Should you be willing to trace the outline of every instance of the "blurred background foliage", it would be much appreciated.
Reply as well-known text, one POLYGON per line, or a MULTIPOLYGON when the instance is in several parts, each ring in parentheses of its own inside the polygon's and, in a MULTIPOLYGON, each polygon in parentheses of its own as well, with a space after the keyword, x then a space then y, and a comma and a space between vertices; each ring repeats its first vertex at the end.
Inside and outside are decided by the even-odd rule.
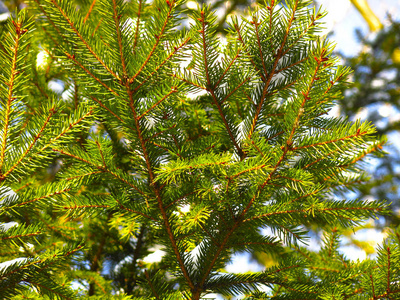
MULTIPOLYGON (((361 186, 350 195, 335 195, 342 198, 346 197, 366 199, 381 199, 391 203, 392 211, 391 215, 383 217, 376 221, 364 225, 355 231, 373 229, 384 232, 387 227, 397 228, 400 224, 400 20, 388 13, 385 23, 377 17, 367 0, 351 0, 351 2, 368 26, 369 32, 356 31, 358 41, 361 45, 361 51, 354 55, 345 54, 338 50, 337 55, 341 57, 343 62, 354 70, 350 80, 354 82, 351 88, 343 91, 345 97, 340 103, 335 112, 352 120, 360 119, 372 121, 377 126, 379 135, 388 135, 389 144, 384 149, 388 154, 382 159, 372 159, 365 167, 371 175, 371 179, 368 183, 361 186)), ((106 277, 127 291, 132 291, 136 283, 135 268, 141 267, 137 265, 137 258, 145 256, 155 251, 154 237, 147 233, 145 227, 137 230, 136 238, 141 246, 134 249, 126 242, 119 240, 116 230, 115 219, 104 219, 81 220, 82 224, 73 224, 74 227, 84 227, 88 230, 79 234, 92 236, 93 250, 89 257, 85 257, 82 261, 82 268, 86 268, 88 264, 93 271, 99 271, 109 273, 106 277), (114 270, 121 262, 128 252, 134 252, 135 258, 132 262, 123 264, 126 271, 116 272, 106 270, 114 270), (108 257, 109 266, 103 267, 98 262, 101 257, 108 257), (118 253, 113 253, 115 247, 106 248, 108 244, 118 244, 118 253)), ((183 25, 189 26, 186 16, 203 4, 209 4, 212 10, 216 10, 219 17, 219 25, 218 30, 223 40, 225 32, 224 25, 231 15, 248 13, 248 9, 257 6, 257 0, 232 0, 228 1, 216 0, 199 0, 197 1, 187 1, 182 9, 183 25)), ((25 0, 0 1, 0 42, 2 33, 2 25, 9 14, 26 6, 25 0)), ((347 243, 364 250, 367 255, 374 254, 374 249, 371 243, 356 239, 352 231, 342 232, 347 238, 347 243)), ((39 176, 42 182, 51 180, 57 170, 57 162, 53 163, 47 171, 39 176)), ((269 266, 274 263, 274 259, 261 252, 252 257, 265 266, 269 266)), ((47 85, 53 80, 63 80, 62 74, 53 74, 49 72, 47 79, 47 85)), ((93 0, 75 0, 76 4, 82 6, 90 6, 93 0)), ((95 284, 95 280, 89 279, 89 296, 95 284)), ((397 0, 386 0, 388 7, 397 0)), ((325 33, 329 37, 335 30, 334 25, 332 30, 325 33)), ((316 0, 314 5, 319 6, 321 2, 316 0)), ((68 84, 64 84, 64 91, 69 88, 68 84)), ((312 228, 314 232, 318 234, 318 228, 312 228)), ((154 266, 154 270, 162 268, 162 266, 154 266)))

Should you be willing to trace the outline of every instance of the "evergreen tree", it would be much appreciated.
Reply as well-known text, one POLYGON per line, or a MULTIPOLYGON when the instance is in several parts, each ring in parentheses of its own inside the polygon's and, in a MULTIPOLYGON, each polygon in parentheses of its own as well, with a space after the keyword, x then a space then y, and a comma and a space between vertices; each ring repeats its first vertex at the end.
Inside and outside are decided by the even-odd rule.
POLYGON ((349 228, 368 218, 388 211, 381 202, 335 199, 333 191, 351 189, 367 181, 362 162, 368 154, 380 155, 384 139, 375 139, 375 127, 367 122, 354 122, 328 115, 330 109, 340 97, 349 69, 338 65, 332 54, 333 45, 317 36, 323 12, 309 9, 310 1, 273 1, 251 12, 251 18, 233 18, 229 24, 228 45, 222 48, 216 34, 217 24, 215 15, 206 5, 191 15, 191 30, 180 29, 180 1, 158 0, 153 2, 112 0, 87 1, 33 0, 25 10, 16 13, 1 30, 0 58, 4 65, 0 72, 1 123, 0 162, 1 195, 0 294, 3 299, 74 299, 199 299, 210 291, 226 295, 245 294, 248 299, 394 299, 400 295, 399 233, 394 232, 381 249, 377 261, 351 262, 338 253, 338 228, 349 228), (263 272, 247 273, 225 273, 224 268, 234 253, 262 251, 274 257, 275 264, 263 272), (307 228, 318 226, 326 232, 325 245, 318 254, 309 251, 301 245, 307 242, 307 228), (159 263, 148 263, 144 258, 160 246, 165 253, 159 263), (39 57, 46 59, 41 67, 39 57))

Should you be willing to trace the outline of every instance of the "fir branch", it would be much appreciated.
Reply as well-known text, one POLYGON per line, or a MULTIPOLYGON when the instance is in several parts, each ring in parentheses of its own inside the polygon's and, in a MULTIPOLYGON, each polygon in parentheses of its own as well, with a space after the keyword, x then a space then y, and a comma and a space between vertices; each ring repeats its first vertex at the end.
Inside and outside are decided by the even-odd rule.
MULTIPOLYGON (((160 63, 158 65, 146 78, 142 81, 138 85, 133 91, 133 93, 137 92, 140 88, 154 76, 166 63, 170 61, 172 57, 173 57, 187 45, 191 39, 191 37, 188 37, 182 41, 178 46, 174 46, 174 50, 170 52, 166 58, 160 63)), ((133 81, 129 81, 129 83, 134 83, 134 79, 133 81)), ((183 81, 185 80, 181 78, 180 78, 179 79, 183 81)), ((171 75, 175 77, 175 74, 171 75)))
POLYGON ((61 149, 53 148, 52 150, 56 152, 58 152, 62 154, 83 162, 105 173, 107 173, 111 175, 127 185, 135 190, 142 195, 147 199, 145 193, 133 184, 122 177, 113 171, 109 169, 105 166, 101 166, 97 165, 90 161, 86 159, 73 154, 61 149))
MULTIPOLYGON (((357 137, 360 137, 369 134, 369 132, 367 131, 361 131, 359 128, 356 133, 351 135, 339 138, 333 140, 316 143, 314 144, 306 145, 298 147, 294 147, 293 146, 292 151, 296 151, 302 149, 308 148, 311 147, 315 147, 329 144, 339 142, 339 141, 352 140, 357 137)), ((372 150, 370 153, 373 152, 372 150)))
POLYGON ((50 292, 53 294, 57 295, 62 298, 69 300, 73 300, 73 298, 67 296, 58 291, 56 290, 58 289, 53 289, 48 286, 48 284, 42 284, 37 281, 38 280, 33 280, 25 279, 24 282, 26 282, 32 285, 41 288, 39 289, 44 289, 50 292))
POLYGON ((98 171, 94 171, 82 174, 77 175, 75 176, 71 176, 64 179, 67 181, 73 181, 73 180, 81 178, 90 176, 91 175, 100 174, 104 172, 101 170, 98 171))
MULTIPOLYGON (((250 22, 253 26, 254 24, 255 31, 255 35, 257 40, 257 44, 261 62, 262 63, 263 71, 263 75, 267 77, 268 79, 268 71, 265 65, 265 59, 263 54, 263 50, 261 44, 260 38, 259 27, 260 24, 257 19, 256 15, 253 15, 253 20, 250 22)), ((286 38, 283 39, 286 40, 286 38)), ((287 33, 288 35, 288 30, 287 33)))
POLYGON ((169 131, 175 128, 176 128, 177 124, 175 124, 161 131, 156 133, 152 136, 150 137, 145 140, 146 142, 151 140, 163 134, 164 133, 169 131))
POLYGON ((117 4, 116 0, 112 0, 113 12, 113 18, 114 20, 117 33, 117 36, 119 51, 120 58, 122 66, 123 74, 124 78, 127 78, 128 76, 126 66, 126 64, 123 52, 122 38, 121 33, 120 24, 120 20, 121 16, 117 14, 117 4))
POLYGON ((63 209, 70 210, 80 209, 85 208, 109 208, 112 206, 108 205, 97 205, 91 204, 93 205, 80 205, 68 206, 64 206, 63 209))
POLYGON ((90 94, 90 98, 94 101, 100 105, 100 107, 104 108, 106 110, 117 119, 126 126, 130 129, 134 131, 134 129, 128 125, 126 125, 126 121, 124 120, 119 116, 115 113, 108 107, 102 102, 97 98, 91 95, 90 94))
MULTIPOLYGON (((172 229, 168 215, 164 206, 163 200, 161 196, 161 191, 158 185, 155 181, 155 175, 150 161, 145 139, 144 139, 141 126, 139 122, 138 115, 134 106, 133 92, 128 82, 127 81, 126 87, 129 98, 129 105, 135 122, 136 132, 145 161, 150 180, 150 183, 155 193, 157 202, 163 221, 165 227, 174 252, 178 261, 181 270, 188 284, 192 289, 194 286, 186 267, 182 256, 179 250, 174 233, 172 229)), ((167 25, 168 19, 172 12, 173 5, 171 5, 168 13, 168 17, 163 25, 161 34, 157 36, 157 44, 158 44, 160 38, 167 25)), ((152 53, 155 49, 156 45, 155 44, 152 51, 146 59, 146 64, 150 59, 152 53)), ((140 69, 144 68, 145 64, 144 63, 140 69)), ((150 205, 147 203, 148 207, 150 205)), ((136 75, 133 77, 136 78, 136 75)))
POLYGON ((262 168, 266 167, 266 164, 261 164, 263 165, 258 165, 244 170, 237 173, 229 177, 229 179, 234 179, 248 172, 250 172, 262 169, 262 168))
POLYGON ((146 269, 144 272, 146 280, 151 289, 152 292, 156 299, 160 299, 157 292, 156 291, 152 282, 146 269))
POLYGON ((225 115, 222 108, 222 102, 219 102, 217 97, 215 94, 215 90, 216 84, 213 89, 212 85, 209 70, 209 63, 207 57, 207 47, 208 47, 206 39, 207 39, 206 34, 206 25, 209 26, 208 22, 206 18, 204 10, 200 11, 200 16, 199 22, 200 20, 202 28, 200 31, 201 39, 203 48, 202 49, 204 64, 205 75, 207 83, 206 90, 211 94, 213 101, 214 105, 216 105, 217 109, 231 140, 238 153, 240 157, 243 157, 244 153, 237 141, 229 125, 225 115))
POLYGON ((118 80, 120 80, 119 76, 107 66, 104 62, 95 52, 89 44, 84 38, 76 27, 73 21, 69 18, 67 14, 64 10, 56 1, 57 0, 50 0, 51 2, 54 6, 61 14, 67 22, 73 31, 85 46, 87 49, 100 64, 115 78, 118 80))
POLYGON ((74 62, 74 64, 78 66, 91 77, 105 88, 115 95, 115 96, 119 96, 119 95, 116 91, 106 84, 102 80, 97 77, 81 63, 76 59, 75 55, 68 53, 70 52, 64 51, 64 53, 67 57, 68 58, 74 62))
POLYGON ((228 99, 242 86, 246 83, 251 80, 251 77, 248 77, 246 78, 241 82, 231 91, 226 95, 224 99, 221 100, 220 105, 224 104, 224 102, 228 99))
POLYGON ((303 167, 301 168, 306 169, 319 162, 323 160, 328 158, 330 156, 340 151, 339 149, 336 149, 332 151, 327 153, 311 162, 303 167))
MULTIPOLYGON (((282 154, 278 161, 272 169, 267 178, 258 188, 261 191, 269 182, 272 178, 275 173, 277 172, 278 168, 285 158, 287 153, 289 152, 289 149, 287 144, 283 150, 282 154)), ((254 195, 245 208, 241 214, 242 217, 246 214, 249 209, 250 209, 257 197, 257 194, 254 194, 254 195)))
POLYGON ((90 117, 93 113, 93 109, 91 107, 91 109, 81 116, 72 122, 69 123, 68 126, 64 127, 59 134, 55 137, 50 139, 48 143, 44 145, 41 149, 37 151, 37 154, 44 152, 46 149, 56 144, 60 139, 64 137, 74 129, 77 125, 85 120, 90 117))
POLYGON ((304 58, 299 60, 291 64, 281 68, 274 71, 274 74, 278 74, 297 65, 302 63, 308 60, 309 58, 310 57, 306 57, 304 58))
MULTIPOLYGON (((267 95, 269 86, 274 75, 278 64, 283 55, 284 49, 292 24, 293 20, 294 20, 297 7, 299 0, 295 0, 293 10, 290 19, 288 20, 288 24, 286 28, 285 34, 276 55, 273 65, 272 69, 269 74, 265 72, 266 79, 261 98, 257 106, 256 112, 253 118, 252 124, 250 130, 248 134, 248 138, 250 139, 256 127, 257 122, 262 108, 267 95)), ((261 52, 261 47, 260 50, 261 52)))
POLYGON ((192 81, 189 81, 188 79, 180 77, 179 75, 173 74, 171 76, 178 79, 183 82, 187 83, 197 88, 201 89, 205 91, 207 91, 207 88, 202 86, 202 85, 196 83, 192 81))
POLYGON ((313 85, 316 80, 318 71, 319 71, 321 62, 326 60, 325 55, 327 51, 324 47, 320 54, 319 60, 317 60, 317 65, 315 68, 314 73, 306 91, 301 93, 303 96, 303 100, 299 109, 291 131, 289 137, 287 141, 287 145, 291 145, 294 134, 297 128, 299 127, 300 123, 300 119, 302 116, 304 112, 304 107, 306 103, 310 98, 310 93, 313 85))
POLYGON ((167 3, 169 3, 168 8, 169 6, 168 12, 166 16, 162 27, 160 30, 160 32, 155 35, 156 39, 156 40, 153 46, 148 55, 143 63, 137 71, 136 74, 131 77, 128 81, 129 83, 133 83, 136 79, 142 72, 146 66, 147 64, 155 53, 155 51, 161 41, 162 38, 165 33, 165 32, 170 21, 170 19, 174 10, 175 0, 170 0, 172 1, 167 3))
POLYGON ((117 199, 116 200, 119 205, 119 208, 142 216, 157 223, 158 222, 160 222, 154 218, 139 211, 136 211, 129 208, 125 206, 117 199))
MULTIPOLYGON (((316 212, 320 213, 333 211, 331 212, 342 211, 354 211, 361 210, 366 211, 366 212, 371 211, 373 215, 374 213, 383 211, 384 209, 380 207, 366 207, 361 206, 357 207, 331 207, 319 209, 314 209, 314 215, 316 212)), ((254 216, 248 219, 243 219, 242 223, 243 222, 246 222, 262 218, 267 218, 275 215, 286 214, 294 216, 295 213, 310 213, 309 209, 292 209, 294 210, 278 211, 272 212, 254 216)), ((344 216, 340 216, 340 218, 344 218, 349 220, 352 221, 356 221, 356 220, 349 217, 344 216)))
POLYGON ((214 85, 213 89, 216 89, 220 84, 223 79, 225 79, 225 77, 235 62, 241 55, 242 48, 239 48, 236 53, 234 57, 233 57, 228 65, 221 75, 220 77, 214 85))
POLYGON ((224 236, 222 241, 218 244, 217 249, 214 253, 210 262, 206 268, 204 269, 203 274, 199 281, 196 285, 192 290, 193 297, 196 297, 196 295, 200 295, 201 291, 202 293, 202 288, 207 280, 209 276, 209 275, 217 261, 222 252, 225 248, 231 237, 239 226, 241 222, 240 221, 236 221, 233 225, 227 232, 224 236))
POLYGON ((24 251, 11 251, 2 261, 25 256, 33 257, 0 270, 0 297, 9 298, 21 293, 31 295, 34 288, 42 297, 59 298, 74 294, 67 288, 69 277, 89 283, 88 294, 109 294, 121 298, 126 296, 197 300, 207 292, 220 292, 230 296, 236 293, 247 293, 249 298, 301 299, 374 297, 395 298, 398 292, 398 241, 393 237, 388 245, 380 248, 377 261, 351 262, 339 253, 337 233, 325 237, 322 251, 314 252, 298 247, 298 243, 307 241, 307 227, 351 227, 366 219, 386 212, 386 206, 378 202, 330 200, 335 190, 352 189, 365 180, 360 162, 369 154, 381 155, 385 139, 377 140, 373 135, 376 131, 371 124, 324 117, 340 94, 350 69, 334 66, 338 61, 331 57, 333 48, 316 36, 323 13, 311 11, 307 0, 268 1, 269 5, 250 13, 250 21, 233 18, 227 47, 220 47, 216 32, 216 18, 207 6, 192 14, 194 23, 188 33, 180 29, 181 1, 160 0, 147 4, 143 0, 130 1, 114 0, 64 3, 58 0, 34 0, 40 17, 33 16, 37 24, 31 40, 30 55, 23 55, 26 36, 21 35, 18 53, 12 46, 17 41, 16 26, 10 25, 0 37, 6 37, 5 51, 7 66, 0 75, 1 117, 4 125, 0 144, 1 190, 0 221, 33 224, 0 232, 0 240, 24 251), (253 253, 262 251, 283 263, 264 272, 253 274, 221 274, 234 253, 242 251, 253 253), (45 44, 52 61, 45 69, 32 70, 26 80, 11 71, 34 62, 45 44), (81 238, 89 244, 101 246, 93 253, 79 248, 80 260, 70 257, 67 250, 48 251, 56 246, 81 238), (167 250, 160 263, 151 264, 141 260, 151 252, 152 245, 161 245, 167 250), (63 81, 68 100, 64 101, 46 86, 54 79, 63 81), (61 108, 46 104, 47 109, 37 109, 40 101, 50 102, 53 97, 66 103, 61 108), (181 72, 179 63, 190 56, 192 62, 181 72), (267 285, 272 290, 261 293, 259 285, 267 285), (91 99, 93 107, 86 108, 85 97, 91 99), (15 74, 11 94, 8 80, 15 74), (260 228, 270 228, 272 233, 260 233, 260 228), (48 274, 60 274, 54 283, 48 274), (114 215, 111 221, 106 220, 106 213, 114 215), (27 242, 32 240, 36 244, 29 248, 27 242), (23 95, 25 84, 30 92, 23 95), (86 270, 88 260, 92 270, 86 270))
POLYGON ((289 205, 297 201, 314 195, 318 193, 319 191, 320 193, 320 189, 316 188, 315 190, 307 194, 302 195, 292 200, 287 203, 289 205))
POLYGON ((378 299, 375 294, 375 289, 374 284, 373 277, 372 275, 368 276, 370 277, 371 285, 372 290, 373 300, 378 299))
POLYGON ((384 144, 386 144, 386 140, 384 139, 381 140, 377 142, 378 143, 373 144, 373 146, 362 152, 362 153, 352 160, 350 164, 342 165, 339 166, 339 168, 345 168, 350 167, 348 166, 356 163, 365 157, 369 154, 376 152, 383 149, 384 144))
POLYGON ((8 50, 11 50, 10 57, 11 55, 11 64, 9 72, 8 71, 10 77, 7 82, 3 82, 8 88, 7 97, 5 107, 5 117, 4 121, 1 145, 0 152, 0 169, 2 168, 4 162, 7 143, 9 132, 8 134, 11 118, 12 104, 16 98, 15 95, 15 89, 17 85, 18 75, 21 71, 18 63, 21 58, 20 57, 21 45, 23 37, 26 35, 29 29, 23 24, 23 20, 20 19, 15 21, 13 19, 11 22, 13 27, 13 34, 15 31, 15 35, 12 40, 12 44, 8 50))
POLYGON ((5 172, 0 177, 0 182, 6 178, 12 171, 20 165, 28 154, 39 139, 44 131, 47 125, 48 125, 51 118, 55 113, 56 111, 54 105, 49 111, 49 113, 45 121, 39 131, 34 137, 30 144, 15 163, 5 172))
POLYGON ((289 51, 293 49, 293 48, 305 35, 311 28, 316 27, 316 26, 315 22, 317 21, 325 15, 325 14, 319 12, 315 15, 317 16, 311 15, 311 21, 308 25, 303 31, 292 44, 288 46, 286 50, 282 53, 282 56, 286 55, 289 51))
POLYGON ((33 261, 26 263, 28 264, 22 264, 18 267, 13 269, 12 271, 1 274, 0 275, 0 279, 4 279, 6 276, 8 277, 16 273, 35 265, 40 269, 44 269, 49 267, 50 265, 54 263, 54 259, 59 258, 65 257, 69 256, 82 249, 84 247, 82 246, 77 246, 77 247, 65 253, 61 252, 57 252, 50 256, 39 260, 31 260, 33 261), (48 258, 53 258, 51 259, 48 258))
POLYGON ((4 206, 0 207, 0 212, 9 210, 14 209, 18 207, 25 206, 29 204, 32 204, 41 200, 50 198, 54 196, 61 195, 70 191, 72 189, 68 186, 53 192, 28 200, 12 205, 8 206, 4 206))
MULTIPOLYGON (((235 22, 233 25, 236 32, 238 36, 237 37, 237 38, 241 43, 245 50, 246 48, 247 50, 246 44, 242 36, 241 31, 239 25, 235 22)), ((249 56, 249 58, 253 66, 256 70, 258 75, 260 76, 262 81, 265 82, 266 80, 266 79, 263 73, 258 69, 256 64, 253 59, 251 55, 249 55, 250 53, 248 50, 247 53, 249 56)))
POLYGON ((243 151, 236 140, 236 139, 228 123, 225 115, 222 108, 221 103, 219 103, 215 94, 213 90, 207 90, 210 92, 214 103, 217 107, 219 113, 226 128, 231 140, 235 147, 238 153, 242 158, 244 154, 243 151))
POLYGON ((137 117, 138 121, 146 115, 155 108, 162 102, 166 99, 171 95, 178 92, 177 87, 173 86, 170 91, 159 100, 156 102, 149 108, 143 113, 139 116, 137 117))
POLYGON ((14 235, 0 236, 0 240, 4 241, 7 240, 19 239, 29 237, 36 236, 41 234, 43 233, 39 231, 37 232, 22 234, 14 235))

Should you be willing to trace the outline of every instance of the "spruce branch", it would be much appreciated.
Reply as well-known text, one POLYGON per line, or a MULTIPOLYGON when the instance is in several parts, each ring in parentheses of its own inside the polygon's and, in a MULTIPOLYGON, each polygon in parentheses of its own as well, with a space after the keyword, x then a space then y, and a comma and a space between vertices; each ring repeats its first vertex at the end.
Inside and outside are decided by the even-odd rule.
MULTIPOLYGON (((50 0, 54 7, 56 11, 58 11, 63 18, 64 18, 67 24, 72 30, 82 43, 85 47, 102 66, 114 77, 118 80, 119 80, 119 76, 113 71, 108 67, 98 54, 92 48, 80 32, 76 26, 74 21, 70 19, 68 15, 65 10, 71 8, 67 6, 63 6, 60 2, 60 4, 55 0, 50 0)), ((81 23, 80 20, 76 23, 81 23)), ((40 2, 39 0, 38 3, 40 2)))
MULTIPOLYGON (((5 43, 6 47, 5 51, 1 51, 1 58, 5 65, 4 73, 2 74, 0 83, 2 87, 0 96, 2 102, 1 115, 3 119, 0 149, 0 169, 3 168, 10 133, 9 132, 12 127, 11 123, 14 116, 17 104, 22 100, 16 97, 17 90, 23 89, 23 85, 26 80, 24 73, 24 68, 20 64, 26 55, 25 50, 28 44, 27 38, 29 35, 28 31, 32 30, 31 25, 25 21, 25 17, 23 13, 19 13, 18 19, 8 21, 7 24, 9 32, 6 36, 5 43)), ((1 169, 2 177, 4 172, 1 169)))
POLYGON ((338 66, 331 44, 317 36, 324 13, 310 8, 311 0, 270 1, 249 12, 250 18, 233 17, 224 47, 216 34, 219 24, 210 6, 204 6, 193 12, 190 30, 182 29, 183 1, 161 0, 148 1, 96 0, 86 1, 32 0, 29 5, 34 13, 35 29, 20 33, 25 23, 7 22, 6 43, 0 51, 7 65, 0 73, 1 119, 3 123, 0 146, 0 222, 19 225, 0 231, 0 252, 6 254, 1 263, 18 258, 0 271, 0 297, 28 296, 57 298, 104 297, 115 299, 199 299, 207 293, 216 292, 229 296, 243 294, 249 299, 319 299, 396 298, 399 289, 399 242, 393 234, 379 250, 376 261, 352 262, 339 252, 340 229, 353 227, 368 219, 387 212, 387 207, 380 202, 347 199, 346 191, 356 189, 368 180, 363 168, 366 158, 374 154, 380 157, 385 140, 375 138, 376 130, 372 124, 334 117, 327 113, 340 97, 350 69, 338 66), (234 255, 241 252, 268 257, 266 271, 251 273, 228 273, 224 269, 234 255), (310 228, 326 231, 321 251, 312 251, 299 245, 308 242, 310 228), (39 55, 48 54, 47 66, 35 68, 39 55), (70 289, 71 281, 82 284, 77 292, 70 289), (51 90, 54 81, 61 83, 60 91, 51 90), (148 262, 159 253, 159 261, 148 262), (85 240, 86 248, 75 242, 85 240))
POLYGON ((145 196, 145 194, 141 189, 131 182, 125 178, 117 171, 111 170, 104 166, 99 165, 94 162, 90 161, 90 159, 84 157, 83 153, 79 153, 82 155, 76 155, 73 153, 68 152, 62 149, 53 148, 52 150, 61 154, 71 157, 75 159, 83 162, 105 173, 107 173, 116 178, 135 190, 140 194, 144 196, 145 196))
MULTIPOLYGON (((263 88, 262 95, 258 102, 256 112, 253 119, 250 131, 249 130, 248 136, 250 139, 255 129, 257 121, 259 117, 264 102, 267 95, 268 89, 274 74, 279 61, 282 57, 284 49, 285 44, 289 34, 292 23, 295 17, 298 1, 295 1, 292 9, 292 13, 287 25, 286 30, 279 48, 276 54, 275 60, 274 60, 272 69, 269 73, 263 64, 265 64, 263 56, 260 57, 262 61, 264 72, 263 77, 266 78, 264 87, 263 88)), ((257 38, 259 51, 263 51, 261 47, 260 41, 258 33, 258 28, 257 19, 253 19, 253 23, 256 28, 255 34, 257 38)))
POLYGON ((170 1, 172 2, 167 2, 168 6, 167 11, 163 19, 164 19, 161 27, 158 32, 154 34, 155 38, 155 41, 149 53, 142 64, 133 76, 129 79, 129 83, 133 83, 136 79, 142 72, 154 54, 156 49, 159 45, 162 40, 170 22, 171 17, 173 12, 174 12, 174 8, 177 4, 177 1, 173 0, 170 1))
POLYGON ((34 137, 30 144, 15 163, 5 172, 1 175, 0 180, 0 181, 5 179, 10 173, 20 165, 36 143, 43 133, 51 118, 54 115, 55 111, 55 107, 52 107, 49 111, 49 113, 47 117, 39 131, 34 137))

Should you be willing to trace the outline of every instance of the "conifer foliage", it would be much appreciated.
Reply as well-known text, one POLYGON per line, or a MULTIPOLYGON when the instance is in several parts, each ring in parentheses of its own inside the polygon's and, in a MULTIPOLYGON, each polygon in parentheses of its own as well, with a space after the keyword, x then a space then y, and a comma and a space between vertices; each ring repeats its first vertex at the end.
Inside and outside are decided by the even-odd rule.
POLYGON ((102 0, 83 1, 31 0, 26 11, 18 12, 2 26, 0 54, 4 67, 0 70, 1 124, 0 149, 1 215, 0 248, 0 297, 4 299, 75 299, 199 299, 212 291, 226 296, 243 295, 249 299, 393 299, 400 296, 399 234, 394 233, 380 250, 377 261, 351 262, 338 252, 339 237, 337 228, 351 227, 368 218, 385 213, 386 207, 382 203, 334 198, 335 191, 349 189, 367 180, 360 163, 369 153, 378 155, 385 140, 376 140, 374 125, 331 116, 327 113, 339 98, 349 69, 338 65, 332 54, 333 45, 317 36, 324 12, 310 9, 310 1, 290 0, 285 2, 271 1, 251 12, 251 19, 234 18, 230 21, 227 45, 223 47, 216 33, 216 15, 205 6, 192 14, 190 30, 183 29, 181 15, 183 2, 171 0, 142 1, 102 0), (223 270, 234 253, 245 252, 267 252, 274 260, 273 266, 262 272, 246 273, 228 273, 223 270), (311 226, 318 226, 326 232, 323 249, 315 254, 304 247, 311 226), (150 263, 143 258, 160 248, 165 252, 160 262, 150 263))

